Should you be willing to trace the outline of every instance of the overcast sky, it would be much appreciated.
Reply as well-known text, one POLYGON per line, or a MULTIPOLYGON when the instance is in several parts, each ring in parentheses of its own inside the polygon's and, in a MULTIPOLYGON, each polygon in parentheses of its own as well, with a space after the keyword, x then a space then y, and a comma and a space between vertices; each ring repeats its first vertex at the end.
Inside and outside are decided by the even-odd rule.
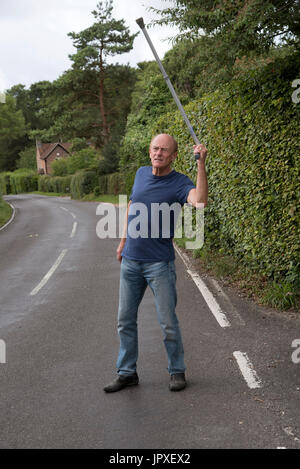
MULTIPOLYGON (((0 92, 20 83, 29 86, 37 81, 46 80, 52 81, 59 77, 63 72, 72 66, 68 55, 75 52, 71 40, 66 33, 73 31, 77 33, 92 25, 95 19, 91 13, 96 7, 98 0, 0 0, 0 92)), ((161 0, 114 0, 114 19, 124 19, 132 34, 140 30, 135 20, 140 17, 144 17, 145 23, 149 23, 156 15, 147 11, 148 6, 161 7, 166 7, 168 2, 161 0)), ((139 62, 146 60, 153 60, 153 55, 142 32, 135 40, 133 49, 130 53, 117 56, 110 60, 111 64, 117 62, 134 66, 139 62)), ((149 34, 160 57, 163 58, 164 53, 173 46, 165 39, 176 34, 176 29, 156 26, 149 29, 149 34)))

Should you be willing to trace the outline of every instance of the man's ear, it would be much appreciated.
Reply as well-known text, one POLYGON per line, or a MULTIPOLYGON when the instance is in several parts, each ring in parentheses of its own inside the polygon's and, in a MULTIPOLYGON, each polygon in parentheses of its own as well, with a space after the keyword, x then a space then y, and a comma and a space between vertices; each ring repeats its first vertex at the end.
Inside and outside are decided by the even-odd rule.
POLYGON ((175 160, 177 156, 177 152, 176 152, 173 154, 172 161, 176 161, 175 160))

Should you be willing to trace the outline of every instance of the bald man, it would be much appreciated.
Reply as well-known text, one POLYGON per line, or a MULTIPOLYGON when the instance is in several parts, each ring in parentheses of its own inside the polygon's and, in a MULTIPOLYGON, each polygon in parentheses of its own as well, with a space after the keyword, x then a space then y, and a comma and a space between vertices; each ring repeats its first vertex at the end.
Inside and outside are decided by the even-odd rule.
POLYGON ((205 165, 207 150, 204 145, 194 146, 194 153, 200 154, 197 164, 198 168, 196 185, 186 176, 176 171, 171 167, 177 156, 178 145, 175 139, 167 134, 159 134, 152 139, 149 150, 151 166, 140 167, 137 171, 126 214, 124 232, 117 250, 117 258, 121 263, 118 320, 118 331, 120 342, 120 347, 117 362, 117 378, 110 384, 104 388, 104 392, 116 392, 128 386, 138 385, 139 381, 137 370, 138 349, 137 318, 138 308, 148 285, 154 294, 158 318, 163 334, 168 360, 168 371, 170 375, 169 390, 174 391, 180 391, 186 387, 184 353, 180 329, 175 310, 177 301, 176 286, 175 254, 172 240, 174 236, 175 218, 169 220, 170 233, 166 238, 164 227, 160 226, 160 222, 151 217, 151 211, 160 204, 166 203, 170 206, 177 203, 181 208, 186 202, 194 206, 199 203, 207 205, 208 187, 205 165), (143 212, 144 206, 147 218, 145 227, 149 228, 147 235, 141 235, 132 229, 137 212, 143 212), (153 224, 157 225, 154 236, 152 230, 153 224))

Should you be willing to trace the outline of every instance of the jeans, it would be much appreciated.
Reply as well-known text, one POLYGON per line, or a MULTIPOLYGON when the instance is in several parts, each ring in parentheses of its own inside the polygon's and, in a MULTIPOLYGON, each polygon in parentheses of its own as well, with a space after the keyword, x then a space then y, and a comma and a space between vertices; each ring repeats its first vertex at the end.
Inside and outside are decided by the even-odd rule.
POLYGON ((163 333, 164 342, 168 358, 168 370, 170 374, 185 372, 184 357, 184 353, 179 325, 175 310, 177 301, 176 286, 176 274, 174 261, 168 262, 150 262, 134 261, 123 257, 121 265, 118 320, 118 332, 120 340, 120 348, 117 363, 118 375, 129 375, 136 372, 136 365, 138 357, 138 344, 137 315, 138 309, 148 284, 154 295, 156 308, 159 322, 163 333))

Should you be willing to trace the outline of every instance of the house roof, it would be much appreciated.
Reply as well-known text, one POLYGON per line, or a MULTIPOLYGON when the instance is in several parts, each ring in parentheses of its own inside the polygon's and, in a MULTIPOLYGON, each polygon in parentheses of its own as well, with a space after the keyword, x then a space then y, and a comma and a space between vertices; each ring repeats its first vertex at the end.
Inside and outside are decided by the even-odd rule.
POLYGON ((40 159, 46 160, 45 159, 54 151, 57 146, 61 146, 63 149, 69 153, 72 145, 71 143, 63 143, 57 142, 59 143, 49 143, 39 144, 38 146, 40 155, 40 159))

